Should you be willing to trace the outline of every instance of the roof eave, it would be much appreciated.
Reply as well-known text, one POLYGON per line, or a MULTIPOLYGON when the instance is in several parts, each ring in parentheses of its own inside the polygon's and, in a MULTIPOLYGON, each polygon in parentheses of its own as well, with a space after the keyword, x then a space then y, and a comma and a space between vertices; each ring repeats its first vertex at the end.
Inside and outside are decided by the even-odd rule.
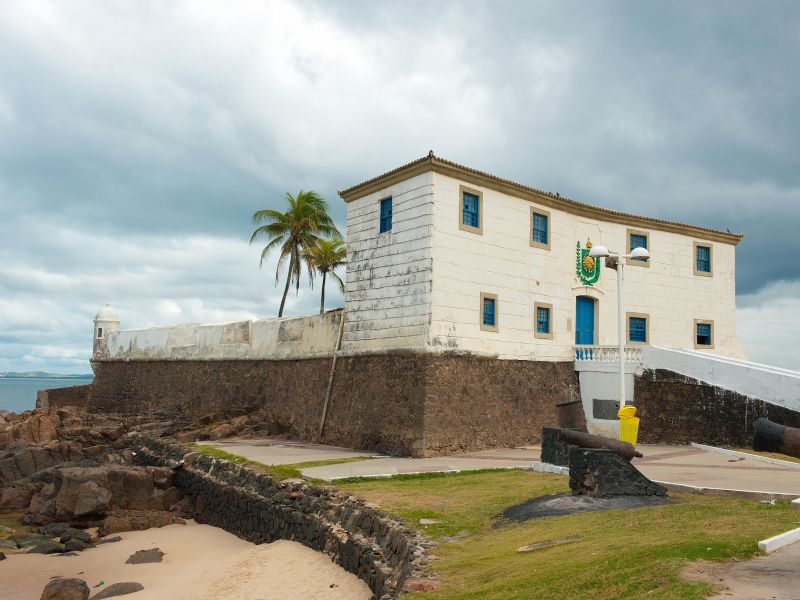
POLYGON ((602 221, 618 223, 676 233, 707 240, 737 245, 745 236, 741 233, 725 232, 703 227, 626 213, 581 202, 530 187, 483 172, 437 157, 431 151, 428 155, 349 188, 337 192, 346 203, 379 191, 397 183, 426 172, 433 171, 469 183, 498 191, 552 208, 597 219, 602 221))

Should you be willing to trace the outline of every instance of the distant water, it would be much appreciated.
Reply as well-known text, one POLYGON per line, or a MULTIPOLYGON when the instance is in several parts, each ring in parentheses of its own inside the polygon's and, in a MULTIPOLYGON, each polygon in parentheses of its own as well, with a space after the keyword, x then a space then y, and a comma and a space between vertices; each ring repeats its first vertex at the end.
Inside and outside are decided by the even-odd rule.
POLYGON ((0 378, 0 408, 14 412, 20 412, 35 408, 37 392, 39 389, 60 388, 92 383, 92 378, 80 379, 34 378, 0 378))

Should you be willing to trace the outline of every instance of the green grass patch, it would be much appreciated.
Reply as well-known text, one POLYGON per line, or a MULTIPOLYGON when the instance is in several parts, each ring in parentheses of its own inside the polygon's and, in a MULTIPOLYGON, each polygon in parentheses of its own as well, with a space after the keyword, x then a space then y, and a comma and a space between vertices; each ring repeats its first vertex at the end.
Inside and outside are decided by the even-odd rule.
POLYGON ((213 457, 249 466, 258 471, 270 474, 277 479, 296 478, 302 478, 301 469, 367 460, 372 457, 366 456, 323 460, 281 465, 268 465, 239 456, 213 446, 191 442, 184 445, 197 452, 213 457))
POLYGON ((524 471, 493 471, 432 476, 428 475, 354 482, 336 482, 337 486, 377 504, 390 513, 398 515, 439 541, 431 568, 441 575, 442 586, 438 591, 411 596, 420 599, 482 599, 507 600, 572 598, 609 600, 618 598, 703 599, 714 591, 710 584, 681 580, 680 571, 687 563, 701 559, 716 560, 755 555, 757 541, 797 526, 800 518, 785 501, 771 505, 743 499, 674 494, 674 502, 669 505, 541 518, 523 523, 499 525, 497 517, 505 508, 539 496, 568 490, 565 477, 524 471), (520 546, 574 536, 583 536, 581 541, 518 554, 520 546), (443 523, 425 527, 418 524, 420 518, 438 519, 443 523), (462 530, 470 534, 453 541, 442 539, 462 530))

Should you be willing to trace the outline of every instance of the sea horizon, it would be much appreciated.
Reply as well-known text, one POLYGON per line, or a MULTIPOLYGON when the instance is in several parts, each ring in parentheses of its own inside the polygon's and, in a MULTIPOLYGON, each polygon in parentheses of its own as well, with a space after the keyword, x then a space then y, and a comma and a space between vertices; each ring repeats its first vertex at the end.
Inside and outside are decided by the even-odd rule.
POLYGON ((23 376, 15 377, 4 376, 0 377, 0 409, 18 413, 34 409, 38 390, 54 388, 61 388, 91 383, 94 375, 61 375, 54 374, 41 377, 23 376))

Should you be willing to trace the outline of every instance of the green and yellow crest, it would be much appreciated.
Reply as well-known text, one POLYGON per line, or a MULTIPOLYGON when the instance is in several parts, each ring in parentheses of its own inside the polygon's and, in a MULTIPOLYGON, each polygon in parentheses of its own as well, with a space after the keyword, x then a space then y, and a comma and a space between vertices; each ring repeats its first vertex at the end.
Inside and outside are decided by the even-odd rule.
POLYGON ((588 255, 592 246, 591 240, 587 239, 586 247, 582 248, 580 240, 577 242, 576 259, 576 273, 580 281, 586 285, 591 286, 598 281, 600 274, 601 266, 598 260, 588 255))

